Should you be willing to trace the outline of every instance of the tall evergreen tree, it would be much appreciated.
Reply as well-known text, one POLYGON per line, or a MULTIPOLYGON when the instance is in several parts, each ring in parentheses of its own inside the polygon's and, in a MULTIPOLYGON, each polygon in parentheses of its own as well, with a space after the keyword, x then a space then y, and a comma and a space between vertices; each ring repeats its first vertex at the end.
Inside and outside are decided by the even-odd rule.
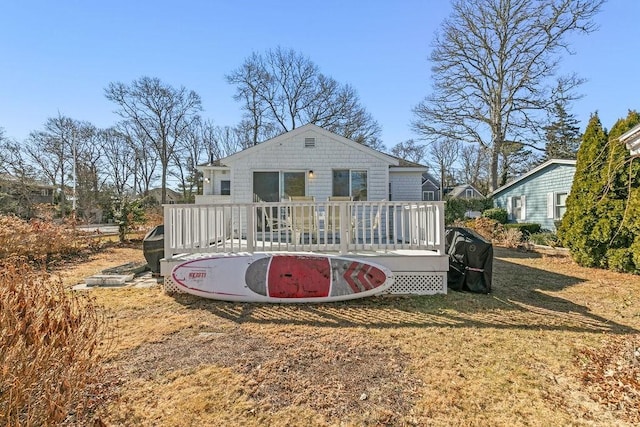
POLYGON ((572 256, 578 264, 585 266, 603 266, 600 262, 604 257, 606 247, 593 238, 593 233, 598 217, 598 206, 603 196, 606 180, 604 172, 607 162, 606 150, 608 138, 607 131, 603 128, 597 113, 592 115, 585 131, 577 156, 576 170, 571 191, 567 198, 567 209, 558 228, 558 234, 564 246, 570 249, 572 256))
POLYGON ((580 265, 601 267, 621 271, 640 273, 640 222, 636 211, 640 211, 638 189, 640 185, 638 178, 639 166, 631 163, 630 152, 619 140, 620 136, 640 122, 640 114, 631 110, 627 117, 616 122, 608 136, 595 115, 591 118, 578 153, 576 172, 571 192, 567 199, 567 211, 558 232, 563 242, 571 251, 573 257, 580 265))
POLYGON ((607 244, 606 259, 606 265, 613 270, 629 272, 640 272, 640 264, 634 261, 633 247, 636 240, 640 246, 640 240, 637 236, 637 224, 640 219, 629 214, 628 206, 632 192, 637 191, 639 183, 633 172, 629 150, 619 141, 619 137, 640 122, 640 113, 630 110, 626 118, 618 120, 609 133, 608 155, 606 170, 606 185, 599 211, 600 215, 594 229, 594 235, 600 241, 607 244))
POLYGON ((544 128, 546 139, 545 151, 543 160, 556 159, 575 159, 580 145, 581 137, 578 121, 575 116, 569 113, 564 102, 555 102, 552 112, 552 119, 549 125, 544 128))

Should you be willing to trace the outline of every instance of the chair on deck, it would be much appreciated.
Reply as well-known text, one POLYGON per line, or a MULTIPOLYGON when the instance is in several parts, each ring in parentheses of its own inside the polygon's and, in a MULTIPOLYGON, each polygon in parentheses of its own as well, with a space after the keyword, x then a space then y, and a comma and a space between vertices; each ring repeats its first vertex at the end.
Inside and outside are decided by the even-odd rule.
POLYGON ((315 198, 311 196, 291 196, 289 201, 294 202, 291 207, 290 215, 288 220, 291 228, 295 234, 298 243, 302 243, 305 234, 309 234, 310 239, 315 239, 315 235, 318 229, 318 221, 315 203, 309 204, 295 202, 315 202, 315 198))
MULTIPOLYGON (((336 232, 339 236, 340 231, 341 217, 340 219, 341 211, 340 206, 332 203, 328 203, 327 210, 326 224, 328 232, 335 237, 336 232)), ((348 202, 354 200, 349 196, 328 196, 328 202, 348 202)), ((354 219, 350 211, 346 214, 349 222, 350 220, 349 229, 352 237, 354 232, 355 223, 354 219)))

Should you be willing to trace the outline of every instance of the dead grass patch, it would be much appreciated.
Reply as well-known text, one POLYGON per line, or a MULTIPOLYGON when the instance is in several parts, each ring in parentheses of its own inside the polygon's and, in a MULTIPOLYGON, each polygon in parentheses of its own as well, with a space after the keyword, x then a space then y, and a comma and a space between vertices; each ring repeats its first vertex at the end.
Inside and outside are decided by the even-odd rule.
POLYGON ((611 366, 620 366, 620 372, 636 372, 633 364, 619 365, 616 358, 601 359, 624 347, 627 337, 636 337, 640 328, 640 277, 579 267, 562 254, 542 254, 495 248, 493 293, 487 296, 453 292, 443 296, 362 299, 344 303, 320 305, 278 305, 226 303, 182 295, 168 296, 159 289, 103 289, 91 291, 117 328, 115 345, 106 365, 113 378, 110 394, 94 417, 108 424, 141 425, 437 425, 633 425, 637 420, 632 412, 622 410, 607 400, 614 397, 622 401, 632 395, 623 388, 615 391, 601 381, 621 381, 619 377, 606 375, 611 366), (585 381, 585 376, 600 378, 599 389, 593 380, 585 381))

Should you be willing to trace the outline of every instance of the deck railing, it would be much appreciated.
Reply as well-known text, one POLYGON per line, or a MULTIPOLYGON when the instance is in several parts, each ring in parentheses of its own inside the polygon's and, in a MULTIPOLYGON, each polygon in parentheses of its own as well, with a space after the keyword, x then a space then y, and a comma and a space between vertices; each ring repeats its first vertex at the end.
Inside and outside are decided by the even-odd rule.
POLYGON ((367 251, 390 251, 400 249, 419 249, 444 253, 444 202, 339 202, 329 201, 325 202, 293 202, 232 204, 190 205, 174 204, 164 206, 165 244, 165 258, 170 258, 177 254, 187 253, 290 252, 336 252, 342 254, 367 251))

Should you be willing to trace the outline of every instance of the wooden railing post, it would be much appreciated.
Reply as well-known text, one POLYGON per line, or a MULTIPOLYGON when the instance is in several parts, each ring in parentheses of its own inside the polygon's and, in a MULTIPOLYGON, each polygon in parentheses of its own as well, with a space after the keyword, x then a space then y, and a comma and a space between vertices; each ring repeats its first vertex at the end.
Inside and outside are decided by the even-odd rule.
MULTIPOLYGON (((248 204, 245 206, 246 216, 246 231, 247 251, 252 254, 255 250, 256 217, 255 212, 256 214, 255 204, 248 204)), ((240 239, 242 235, 241 225, 242 221, 240 220, 238 224, 240 239)))
POLYGON ((352 232, 351 227, 351 223, 352 219, 350 216, 349 211, 351 207, 349 203, 339 203, 340 225, 340 247, 339 252, 342 256, 348 252, 348 246, 352 238, 351 234, 352 232))
POLYGON ((170 205, 164 205, 164 258, 167 259, 171 258, 173 255, 172 249, 173 243, 173 219, 171 213, 171 209, 170 205))

